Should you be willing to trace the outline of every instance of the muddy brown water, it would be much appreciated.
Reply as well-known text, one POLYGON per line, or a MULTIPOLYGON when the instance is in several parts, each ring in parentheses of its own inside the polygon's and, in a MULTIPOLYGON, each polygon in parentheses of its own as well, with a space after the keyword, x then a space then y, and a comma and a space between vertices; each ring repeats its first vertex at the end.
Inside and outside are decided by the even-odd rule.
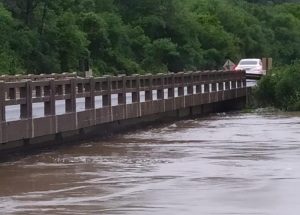
POLYGON ((134 214, 138 215, 159 214, 165 215, 200 214, 226 215, 231 214, 300 214, 300 113, 256 113, 242 113, 220 114, 193 120, 185 120, 154 127, 149 127, 112 137, 108 139, 58 149, 26 157, 16 161, 0 164, 0 214, 48 214, 61 215, 70 214, 74 215, 89 214, 134 214))

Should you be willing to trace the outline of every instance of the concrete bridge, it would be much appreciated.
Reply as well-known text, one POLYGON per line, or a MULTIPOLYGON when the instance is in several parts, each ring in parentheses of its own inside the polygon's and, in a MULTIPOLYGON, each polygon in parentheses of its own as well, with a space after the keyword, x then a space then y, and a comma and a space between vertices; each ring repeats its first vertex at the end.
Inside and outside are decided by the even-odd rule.
POLYGON ((228 72, 220 71, 206 71, 202 72, 192 72, 171 74, 120 76, 107 76, 96 78, 82 78, 67 74, 57 75, 0 77, 0 151, 4 152, 9 151, 24 150, 42 146, 47 146, 104 134, 159 120, 170 119, 195 115, 203 115, 210 112, 228 110, 241 107, 246 103, 247 88, 245 72, 241 71, 228 72))

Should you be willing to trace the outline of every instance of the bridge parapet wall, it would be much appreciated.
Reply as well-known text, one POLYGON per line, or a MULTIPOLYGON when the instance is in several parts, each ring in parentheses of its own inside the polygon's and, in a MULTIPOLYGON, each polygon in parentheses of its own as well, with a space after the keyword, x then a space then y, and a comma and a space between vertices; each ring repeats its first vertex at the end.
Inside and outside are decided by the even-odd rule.
POLYGON ((245 72, 241 71, 234 72, 216 71, 206 71, 202 72, 192 72, 150 75, 152 74, 126 76, 122 75, 118 76, 106 76, 94 78, 80 78, 73 76, 68 76, 40 78, 35 78, 15 80, 8 79, 0 81, 0 144, 4 145, 9 142, 23 140, 66 132, 85 128, 100 124, 123 120, 143 117, 164 112, 169 112, 201 105, 204 104, 215 103, 240 98, 246 96, 246 81, 245 72), (14 107, 17 110, 19 117, 13 120, 8 120, 7 116, 14 107), (35 114, 38 108, 43 113, 35 114))

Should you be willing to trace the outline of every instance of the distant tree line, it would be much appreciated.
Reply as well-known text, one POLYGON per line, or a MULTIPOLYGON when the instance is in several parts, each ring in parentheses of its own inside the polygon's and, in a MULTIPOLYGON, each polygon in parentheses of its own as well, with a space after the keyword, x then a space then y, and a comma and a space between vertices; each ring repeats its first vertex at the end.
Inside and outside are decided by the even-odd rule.
POLYGON ((228 57, 235 61, 244 57, 273 57, 276 63, 282 65, 289 64, 293 61, 300 58, 300 1, 222 0, 76 0, 0 0, 0 73, 45 73, 77 71, 81 60, 91 59, 93 70, 98 74, 105 74, 159 72, 204 69, 220 68, 228 57))

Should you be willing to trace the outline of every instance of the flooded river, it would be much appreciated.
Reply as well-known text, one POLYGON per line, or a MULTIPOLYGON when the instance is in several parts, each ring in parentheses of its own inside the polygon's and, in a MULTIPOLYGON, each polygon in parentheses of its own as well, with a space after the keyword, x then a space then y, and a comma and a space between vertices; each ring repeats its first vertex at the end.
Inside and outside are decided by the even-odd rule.
POLYGON ((266 113, 255 113, 245 113, 219 114, 204 118, 192 120, 186 120, 154 127, 150 127, 124 134, 117 135, 111 138, 79 145, 66 147, 23 158, 17 161, 0 164, 0 214, 27 214, 31 215, 50 214, 59 215, 99 214, 146 215, 150 214, 173 215, 188 215, 209 214, 218 215, 245 214, 249 215, 276 214, 300 214, 300 114, 266 113))

